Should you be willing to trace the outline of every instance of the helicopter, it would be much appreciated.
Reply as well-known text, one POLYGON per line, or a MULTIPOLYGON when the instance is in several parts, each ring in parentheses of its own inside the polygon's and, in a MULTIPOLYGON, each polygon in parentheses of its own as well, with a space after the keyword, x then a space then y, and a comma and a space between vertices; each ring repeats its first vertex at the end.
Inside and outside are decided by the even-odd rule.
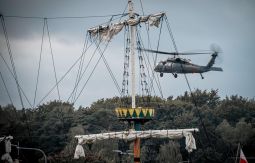
POLYGON ((210 71, 222 71, 224 70, 220 67, 213 67, 215 60, 218 55, 219 52, 218 51, 214 51, 210 53, 185 53, 171 52, 167 52, 154 50, 144 49, 140 49, 143 51, 147 51, 147 52, 163 54, 169 55, 173 55, 174 57, 166 59, 167 60, 161 61, 155 66, 154 71, 160 73, 160 77, 163 77, 163 74, 166 73, 172 73, 175 78, 177 78, 179 73, 180 74, 197 73, 199 73, 202 79, 204 79, 202 73, 210 71), (195 55, 197 54, 211 54, 211 58, 208 63, 208 64, 204 66, 198 65, 191 63, 191 60, 178 57, 181 55, 195 55))

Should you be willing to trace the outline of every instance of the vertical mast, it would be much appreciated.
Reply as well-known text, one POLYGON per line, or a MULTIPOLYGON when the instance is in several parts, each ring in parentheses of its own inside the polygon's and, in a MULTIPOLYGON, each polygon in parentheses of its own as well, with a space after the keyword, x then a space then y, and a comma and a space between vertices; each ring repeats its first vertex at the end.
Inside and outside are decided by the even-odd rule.
MULTIPOLYGON (((136 27, 134 26, 130 26, 131 30, 131 40, 130 44, 131 52, 131 83, 132 91, 131 89, 132 103, 132 108, 135 108, 136 106, 136 100, 135 98, 136 94, 135 77, 135 49, 136 33, 135 35, 136 31, 136 27)), ((129 17, 130 19, 134 19, 135 17, 133 10, 133 4, 132 0, 128 0, 129 12, 129 17)))

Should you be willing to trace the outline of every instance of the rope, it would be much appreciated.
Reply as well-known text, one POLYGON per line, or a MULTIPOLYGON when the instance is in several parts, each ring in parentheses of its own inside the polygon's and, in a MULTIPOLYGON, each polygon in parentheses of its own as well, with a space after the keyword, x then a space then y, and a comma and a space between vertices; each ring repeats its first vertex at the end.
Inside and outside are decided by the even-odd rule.
MULTIPOLYGON (((74 104, 77 101, 81 94, 87 84, 89 80, 93 74, 98 64, 102 57, 103 58, 104 58, 103 54, 107 48, 110 42, 110 39, 106 44, 105 49, 104 47, 103 51, 99 50, 101 51, 100 57, 92 70, 92 71, 89 76, 85 83, 81 89, 78 95, 73 102, 74 104)), ((119 19, 119 23, 120 21, 122 18, 122 17, 127 15, 128 14, 124 14, 124 13, 127 8, 127 4, 122 14, 121 13, 121 17, 119 19)), ((100 48, 99 46, 101 42, 101 40, 99 40, 99 43, 96 43, 95 39, 94 41, 97 46, 94 52, 95 53, 96 50, 100 48)), ((112 20, 113 22, 113 17, 116 15, 112 15, 111 19, 107 22, 108 26, 111 22, 112 20)), ((85 72, 86 71, 84 71, 82 75, 82 77, 85 72)), ((70 96, 68 99, 69 101, 70 96)), ((87 64, 87 66, 86 69, 88 66, 87 64)), ((94 56, 94 54, 92 55, 94 56)))
MULTIPOLYGON (((69 101, 71 97, 75 90, 76 89, 77 89, 78 85, 83 77, 85 73, 87 70, 87 69, 95 55, 96 51, 98 48, 98 46, 97 46, 89 60, 89 61, 81 75, 80 78, 77 83, 76 88, 75 88, 74 88, 69 97, 67 100, 68 101, 69 101)), ((91 44, 86 50, 84 53, 85 53, 92 44, 91 42, 91 44)), ((82 58, 83 53, 81 56, 82 58)), ((75 99, 74 97, 73 102, 75 99)))
MULTIPOLYGON (((193 93, 192 92, 190 84, 186 74, 184 72, 184 76, 190 92, 190 94, 192 98, 192 100, 195 106, 199 119, 201 125, 205 133, 206 137, 210 144, 210 145, 214 147, 214 153, 215 151, 215 146, 212 145, 211 139, 210 139, 206 128, 200 112, 198 108, 197 102, 195 98, 193 93)), ((176 44, 174 39, 173 36, 170 26, 169 21, 168 23, 166 16, 165 19, 166 17, 166 21, 168 28, 168 29, 170 33, 170 35, 172 39, 174 47, 178 55, 178 52, 176 44)), ((182 71, 184 70, 182 62, 181 65, 182 71)), ((202 148, 203 146, 203 150, 205 153, 203 145, 202 148)))
POLYGON ((174 46, 175 51, 178 52, 177 48, 173 34, 171 28, 170 23, 168 21, 167 16, 164 16, 167 26, 167 28, 169 32, 170 36, 172 40, 172 42, 174 46))
MULTIPOLYGON (((121 16, 124 14, 114 14, 112 15, 96 15, 92 16, 94 15, 90 16, 72 16, 74 17, 70 16, 56 17, 48 17, 32 16, 26 16, 10 15, 6 15, 3 17, 12 18, 27 19, 80 19, 95 18, 100 18, 107 17, 118 16, 122 15, 121 16)), ((126 13, 125 15, 127 15, 126 13)))
MULTIPOLYGON (((24 109, 24 105, 22 97, 21 92, 19 85, 18 78, 15 67, 14 59, 13 58, 10 44, 6 28, 4 17, 1 14, 1 20, 4 33, 7 46, 8 52, 10 58, 13 71, 14 75, 14 77, 18 91, 18 92, 20 99, 22 108, 24 109)), ((28 124, 27 117, 25 113, 25 109, 24 112, 24 113, 26 125, 28 132, 29 136, 31 135, 30 133, 30 129, 28 124)))
POLYGON ((87 33, 85 38, 82 52, 83 55, 80 62, 77 74, 75 83, 74 87, 74 91, 72 101, 74 100, 76 95, 78 86, 78 82, 81 78, 81 74, 83 67, 85 56, 85 49, 87 48, 88 40, 88 33, 87 33))
POLYGON ((39 80, 40 69, 41 65, 41 61, 42 51, 44 39, 44 34, 45 26, 46 22, 44 18, 43 30, 42 35, 42 37, 40 51, 39 61, 37 73, 36 85, 35 90, 33 104, 33 109, 35 105, 35 103, 37 92, 39 80))
POLYGON ((119 86, 117 81, 108 63, 107 62, 107 61, 104 56, 102 51, 101 50, 99 46, 98 50, 99 52, 102 56, 102 58, 107 68, 108 72, 109 72, 112 79, 120 95, 121 95, 121 91, 120 86, 119 86))
MULTIPOLYGON (((161 21, 160 29, 158 41, 157 48, 157 52, 159 48, 159 44, 161 37, 163 23, 163 21, 161 21)), ((163 94, 160 82, 158 75, 157 73, 156 75, 159 85, 158 83, 159 87, 159 89, 161 94, 161 98, 163 98, 163 94)), ((156 66, 156 64, 158 53, 156 53, 156 56, 154 62, 154 66, 156 66)), ((153 71, 154 74, 157 72, 153 71)), ((155 75, 152 76, 155 77, 155 75)), ((163 19, 162 17, 161 19, 163 19)))
POLYGON ((140 3, 143 15, 145 15, 144 12, 142 0, 139 1, 140 3))
POLYGON ((60 100, 60 94, 58 84, 56 69, 54 60, 52 46, 50 37, 50 33, 48 25, 48 23, 47 19, 44 19, 46 24, 48 37, 50 48, 52 61, 54 72, 54 73, 56 84, 58 96, 59 102, 60 100))
MULTIPOLYGON (((84 89, 90 79, 94 72, 96 68, 99 63, 99 62, 101 59, 103 55, 102 55, 105 51, 108 46, 110 41, 108 41, 104 49, 102 54, 100 56, 93 68, 91 73, 90 74, 88 78, 80 91, 80 92, 77 97, 74 101, 74 103, 77 101, 84 89)), ((100 42, 97 44, 99 45, 101 41, 100 39, 100 42)))
POLYGON ((143 102, 145 102, 144 98, 145 94, 147 97, 149 96, 148 85, 147 80, 147 76, 144 70, 144 58, 141 53, 141 40, 140 40, 137 32, 137 45, 138 53, 140 72, 140 82, 142 89, 141 87, 142 91, 142 98, 143 102), (144 92, 145 90, 145 93, 144 92))
MULTIPOLYGON (((151 49, 151 45, 149 31, 149 24, 145 27, 147 27, 146 30, 147 31, 148 43, 149 49, 151 49)), ((157 85, 162 98, 163 98, 163 95, 159 79, 157 75, 156 75, 158 80, 159 81, 155 80, 157 85)), ((151 84, 150 84, 152 89, 154 90, 154 94, 155 92, 153 85, 153 81, 155 77, 155 73, 151 67, 152 71, 152 76, 153 76, 151 80, 151 84)), ((162 23, 161 22, 160 32, 159 36, 157 50, 159 46, 159 42, 161 34, 162 27, 162 23)), ((140 3, 143 15, 145 15, 144 12, 142 0, 140 0, 140 3)), ((157 55, 158 55, 157 53, 155 58, 153 57, 154 62, 154 66, 156 65, 157 55)), ((149 60, 148 58, 148 61, 150 64, 149 60)), ((151 93, 151 88, 150 91, 151 93)), ((149 73, 148 74, 149 76, 149 73)))
MULTIPOLYGON (((153 82, 155 78, 155 73, 150 63, 149 58, 147 52, 146 55, 147 53, 147 58, 150 68, 152 72, 152 78, 150 80, 152 90, 153 88, 154 90, 153 83, 153 82)), ((155 80, 156 84, 158 88, 162 98, 163 98, 163 94, 160 83, 158 82, 160 81, 155 80)), ((141 38, 140 32, 138 36, 141 38)), ((143 43, 141 43, 141 44, 144 49, 143 43)), ((154 92, 155 94, 155 89, 154 92)), ((150 91, 151 93, 151 90, 150 91)))
MULTIPOLYGON (((159 38, 158 38, 158 42, 157 42, 157 49, 156 49, 158 52, 160 40, 161 39, 162 27, 163 26, 163 20, 162 23, 160 23, 161 25, 160 25, 159 38)), ((158 53, 156 53, 156 56, 154 61, 154 66, 156 66, 157 56, 158 56, 158 53)), ((162 20, 163 18, 161 18, 162 20)), ((160 22, 161 22, 161 21, 160 22)))
MULTIPOLYGON (((70 67, 65 74, 61 77, 57 83, 58 85, 66 76, 73 68, 78 62, 81 58, 83 56, 81 55, 70 67)), ((37 106, 40 105, 41 102, 47 97, 48 97, 49 94, 55 89, 56 85, 56 83, 46 94, 39 102, 37 105, 37 106)))
MULTIPOLYGON (((13 73, 7 63, 2 54, 1 52, 0 55, 5 64, 5 65, 10 73, 15 80, 15 77, 13 73)), ((26 95, 23 90, 21 86, 19 85, 18 85, 21 91, 21 92, 30 106, 32 109, 32 106, 26 95)))
POLYGON ((0 14, 2 26, 4 33, 5 39, 7 46, 8 52, 11 62, 12 68, 14 75, 14 77, 18 91, 19 96, 22 108, 24 108, 24 105, 21 93, 19 86, 18 77, 16 71, 15 65, 12 53, 10 44, 6 28, 4 17, 1 15, 0 14))
MULTIPOLYGON (((150 74, 150 70, 149 72, 150 69, 153 74, 153 69, 151 65, 148 53, 143 51, 143 52, 142 54, 144 58, 148 58, 147 59, 147 62, 145 59, 145 65, 147 70, 148 76, 150 80, 149 79, 150 83, 149 93, 150 95, 153 89, 154 94, 156 94, 155 89, 153 84, 153 80, 150 74), (145 57, 144 52, 146 55, 146 57, 145 57)), ((141 47, 144 49, 145 48, 142 41, 141 42, 141 47)), ((140 32, 139 34, 138 32, 138 36, 141 41, 141 39, 140 32)))
POLYGON ((13 103, 12 99, 8 90, 6 84, 2 75, 1 71, 0 69, 0 73, 1 79, 4 85, 4 87, 6 91, 10 101, 12 105, 13 106, 14 106, 13 103))
POLYGON ((129 59, 130 49, 129 45, 130 39, 129 27, 126 27, 125 25, 124 38, 124 64, 123 68, 124 70, 123 74, 122 87, 122 97, 127 96, 128 96, 128 81, 129 77, 128 79, 129 73, 129 59))

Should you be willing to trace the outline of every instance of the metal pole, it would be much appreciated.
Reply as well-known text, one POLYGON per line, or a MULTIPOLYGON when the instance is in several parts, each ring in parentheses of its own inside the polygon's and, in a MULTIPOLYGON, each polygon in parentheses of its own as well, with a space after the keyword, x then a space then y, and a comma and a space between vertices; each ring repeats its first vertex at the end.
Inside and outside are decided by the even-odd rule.
POLYGON ((29 150, 33 150, 38 151, 42 153, 45 161, 43 162, 47 163, 47 158, 43 150, 36 148, 30 148, 24 147, 20 147, 17 145, 13 145, 12 143, 12 146, 14 146, 19 150, 20 149, 29 150))
MULTIPOLYGON (((135 108, 136 107, 135 94, 136 96, 135 76, 135 49, 136 33, 135 35, 136 31, 136 27, 134 26, 130 26, 131 30, 131 35, 130 39, 131 39, 130 45, 131 53, 131 84, 132 90, 131 88, 132 96, 132 108, 135 108)), ((134 17, 133 7, 133 3, 132 0, 128 0, 129 12, 129 17, 130 19, 134 19, 135 15, 134 17)))
MULTIPOLYGON (((130 36, 131 42, 130 40, 131 58, 131 83, 132 91, 131 89, 132 95, 132 108, 135 109, 136 107, 136 98, 135 100, 136 93, 135 76, 136 78, 135 69, 135 51, 136 33, 136 27, 134 26, 130 26, 131 30, 131 34, 130 36)), ((140 138, 136 138, 134 142, 134 163, 140 163, 140 138)), ((130 19, 134 19, 135 18, 133 4, 132 0, 128 0, 129 12, 129 17, 130 19)), ((135 131, 136 130, 140 130, 140 123, 135 121, 133 123, 135 131)))
POLYGON ((238 161, 238 156, 240 149, 240 143, 238 143, 238 146, 236 156, 235 163, 239 162, 238 161))

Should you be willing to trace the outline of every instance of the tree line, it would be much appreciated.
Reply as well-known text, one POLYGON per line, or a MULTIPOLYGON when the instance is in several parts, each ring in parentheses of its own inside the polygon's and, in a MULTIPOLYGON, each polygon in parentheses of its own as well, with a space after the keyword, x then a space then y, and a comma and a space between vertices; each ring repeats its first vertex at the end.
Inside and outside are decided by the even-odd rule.
MULTIPOLYGON (((186 92, 182 95, 175 98, 171 96, 165 99, 158 97, 137 97, 138 102, 137 106, 150 106, 155 108, 155 118, 142 126, 142 130, 153 129, 169 129, 192 128, 199 128, 199 132, 194 134, 197 146, 197 150, 189 154, 185 149, 185 140, 152 139, 142 140, 141 147, 141 160, 145 163, 160 162, 171 163, 184 161, 199 162, 234 162, 238 145, 239 143, 248 159, 254 157, 255 145, 255 101, 238 95, 234 95, 223 98, 219 97, 217 90, 196 90, 191 93, 186 92)), ((131 162, 133 155, 123 155, 113 152, 113 150, 132 151, 133 142, 129 142, 117 140, 101 141, 84 146, 86 157, 74 161, 73 156, 77 141, 74 136, 78 134, 87 134, 127 130, 129 126, 124 122, 118 120, 115 114, 115 108, 124 105, 130 106, 130 101, 126 98, 112 97, 114 98, 100 99, 93 103, 88 107, 84 107, 74 108, 73 104, 61 101, 52 101, 41 105, 34 109, 27 109, 17 110, 13 105, 0 106, 0 136, 11 135, 14 137, 11 144, 18 144, 24 147, 33 147, 42 149, 46 154, 49 162, 131 162)), ((17 158, 25 162, 42 162, 43 160, 40 153, 32 151, 19 151, 13 147, 11 154, 13 158, 17 158)), ((0 155, 4 154, 4 145, 1 141, 0 155)))

